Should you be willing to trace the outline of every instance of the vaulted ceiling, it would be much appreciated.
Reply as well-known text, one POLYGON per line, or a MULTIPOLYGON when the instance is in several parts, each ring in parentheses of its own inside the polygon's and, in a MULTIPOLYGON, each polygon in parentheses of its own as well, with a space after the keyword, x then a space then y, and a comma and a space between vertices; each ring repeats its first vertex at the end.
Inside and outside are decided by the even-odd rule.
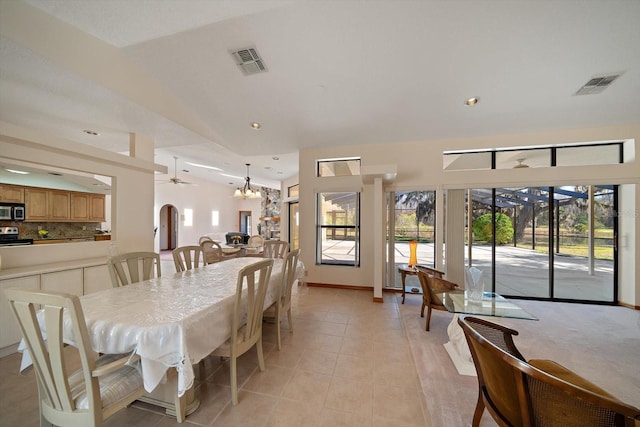
POLYGON ((225 184, 239 185, 249 162, 253 183, 275 186, 279 180, 297 174, 297 152, 305 147, 385 143, 638 123, 640 115, 640 1, 455 1, 354 1, 110 0, 0 0, 0 120, 120 153, 127 151, 131 132, 155 140, 157 160, 173 169, 173 155, 180 158, 179 170, 225 184), (246 75, 237 64, 232 51, 254 47, 264 62, 266 72, 246 75), (598 95, 574 95, 592 77, 613 74, 620 76, 598 95), (218 167, 227 175, 195 166, 185 166, 184 161, 218 167), (478 105, 467 107, 464 103, 469 97, 479 97, 478 105), (251 122, 260 122, 260 130, 251 129, 251 122), (101 135, 91 136, 82 131, 91 129, 101 135))

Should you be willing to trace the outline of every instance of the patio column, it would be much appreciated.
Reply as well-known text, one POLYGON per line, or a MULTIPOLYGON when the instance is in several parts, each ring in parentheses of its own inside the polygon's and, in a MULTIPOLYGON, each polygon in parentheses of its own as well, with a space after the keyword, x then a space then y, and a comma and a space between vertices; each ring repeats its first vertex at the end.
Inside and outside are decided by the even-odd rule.
POLYGON ((465 210, 465 190, 447 190, 446 211, 446 236, 445 255, 446 263, 446 278, 462 287, 464 286, 464 238, 465 210))
POLYGON ((594 255, 595 247, 594 243, 595 235, 595 211, 594 188, 591 184, 588 188, 588 267, 589 275, 595 275, 595 266, 594 255))

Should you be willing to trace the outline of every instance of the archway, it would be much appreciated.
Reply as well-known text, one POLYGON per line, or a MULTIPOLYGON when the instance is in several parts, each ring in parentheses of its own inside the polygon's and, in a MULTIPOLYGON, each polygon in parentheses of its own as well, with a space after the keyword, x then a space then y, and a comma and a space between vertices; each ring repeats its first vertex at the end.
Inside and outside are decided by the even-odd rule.
POLYGON ((178 211, 175 206, 168 204, 160 208, 159 219, 159 250, 172 250, 177 247, 178 233, 178 211))

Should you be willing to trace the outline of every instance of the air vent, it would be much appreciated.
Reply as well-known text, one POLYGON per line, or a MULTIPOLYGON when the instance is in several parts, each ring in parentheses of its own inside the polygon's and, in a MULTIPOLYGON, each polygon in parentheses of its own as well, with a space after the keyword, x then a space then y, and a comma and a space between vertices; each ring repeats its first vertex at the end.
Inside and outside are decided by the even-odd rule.
POLYGON ((608 75, 595 76, 593 77, 574 94, 576 95, 583 95, 596 94, 600 93, 609 86, 623 73, 608 75))
POLYGON ((266 72, 267 70, 263 60, 260 57, 256 49, 254 48, 245 48, 232 52, 233 57, 236 61, 236 63, 241 69, 245 75, 257 74, 258 73, 266 72))

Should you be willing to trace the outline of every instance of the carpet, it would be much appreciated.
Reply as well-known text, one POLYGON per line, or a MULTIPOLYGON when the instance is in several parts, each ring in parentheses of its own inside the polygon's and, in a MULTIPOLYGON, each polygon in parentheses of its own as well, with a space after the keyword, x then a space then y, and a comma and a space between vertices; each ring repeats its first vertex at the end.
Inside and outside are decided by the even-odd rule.
MULTIPOLYGON (((640 407, 640 311, 622 307, 520 300, 511 300, 541 320, 535 321, 518 319, 492 318, 487 319, 520 331, 514 339, 516 345, 526 359, 552 359, 593 382, 621 400, 633 406, 640 407)), ((420 317, 421 296, 407 296, 404 304, 400 304, 401 296, 397 297, 404 326, 409 340, 431 419, 431 426, 470 426, 477 398, 477 378, 459 375, 443 346, 448 340, 446 329, 453 316, 449 312, 433 311, 429 332, 424 331, 425 319, 420 317)), ((497 425, 486 411, 480 425, 484 427, 497 425)))

